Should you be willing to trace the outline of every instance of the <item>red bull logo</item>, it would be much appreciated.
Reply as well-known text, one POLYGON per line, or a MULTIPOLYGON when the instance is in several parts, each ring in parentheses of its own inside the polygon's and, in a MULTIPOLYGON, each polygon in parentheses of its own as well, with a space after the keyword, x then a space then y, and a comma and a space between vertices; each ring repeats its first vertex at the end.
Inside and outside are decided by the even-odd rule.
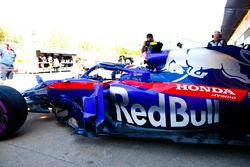
POLYGON ((166 99, 164 93, 158 93, 158 104, 150 106, 147 111, 143 104, 135 103, 131 105, 130 99, 127 90, 123 88, 119 87, 110 87, 110 93, 111 97, 114 102, 116 110, 117 121, 124 121, 130 124, 133 124, 139 126, 143 126, 147 123, 149 123, 154 127, 171 127, 185 127, 189 125, 196 127, 202 126, 204 125, 215 124, 219 123, 219 100, 205 99, 206 106, 203 110, 199 110, 199 111, 194 108, 190 108, 189 104, 183 99, 179 97, 170 96, 166 99), (123 97, 118 101, 117 96, 123 97), (159 118, 155 118, 155 115, 159 115, 159 118), (125 118, 125 120, 122 119, 125 118))
POLYGON ((203 78, 208 75, 207 71, 212 69, 217 70, 221 70, 224 76, 231 79, 236 79, 246 84, 250 84, 250 80, 247 75, 241 72, 241 65, 244 65, 250 67, 250 51, 242 49, 240 52, 241 59, 245 61, 245 62, 240 61, 231 56, 217 51, 204 48, 194 48, 196 49, 178 50, 174 50, 169 52, 166 64, 163 70, 173 73, 184 75, 173 82, 177 82, 182 80, 189 76, 199 78, 203 78))

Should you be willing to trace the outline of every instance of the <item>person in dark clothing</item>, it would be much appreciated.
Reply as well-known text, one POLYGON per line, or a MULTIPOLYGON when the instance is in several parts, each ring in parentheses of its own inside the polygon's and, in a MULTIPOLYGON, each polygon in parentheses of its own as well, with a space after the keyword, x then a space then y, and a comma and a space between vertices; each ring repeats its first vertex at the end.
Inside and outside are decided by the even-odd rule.
POLYGON ((207 47, 222 46, 226 46, 227 44, 227 43, 223 38, 222 40, 222 35, 219 31, 215 31, 214 34, 215 35, 212 35, 213 40, 208 43, 207 47))
POLYGON ((154 39, 152 34, 151 33, 147 34, 146 38, 147 38, 146 42, 145 40, 141 49, 141 53, 144 54, 142 53, 147 52, 151 42, 154 42, 154 39))

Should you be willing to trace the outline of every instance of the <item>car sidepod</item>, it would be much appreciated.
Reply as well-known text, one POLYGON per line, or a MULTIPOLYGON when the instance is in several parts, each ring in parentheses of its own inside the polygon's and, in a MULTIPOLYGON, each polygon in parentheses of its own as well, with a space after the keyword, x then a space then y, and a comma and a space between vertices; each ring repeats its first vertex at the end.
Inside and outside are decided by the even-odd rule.
POLYGON ((105 96, 109 104, 106 110, 106 124, 109 130, 110 135, 133 137, 155 138, 168 139, 178 142, 207 143, 220 144, 250 144, 250 98, 247 90, 223 88, 219 87, 191 84, 142 82, 128 80, 111 84, 105 96))

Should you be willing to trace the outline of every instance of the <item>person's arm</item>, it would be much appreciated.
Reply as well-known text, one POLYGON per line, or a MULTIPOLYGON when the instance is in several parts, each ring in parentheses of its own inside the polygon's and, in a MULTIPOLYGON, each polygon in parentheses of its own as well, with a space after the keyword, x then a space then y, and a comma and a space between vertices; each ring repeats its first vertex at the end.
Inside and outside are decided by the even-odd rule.
POLYGON ((13 50, 12 50, 15 56, 14 57, 13 63, 14 63, 16 59, 16 55, 17 56, 15 51, 13 50))
POLYGON ((227 43, 224 39, 223 42, 223 46, 227 46, 227 43))
POLYGON ((211 43, 210 41, 207 45, 207 47, 211 47, 211 43))
POLYGON ((144 53, 145 51, 146 42, 145 40, 141 49, 141 53, 144 53))

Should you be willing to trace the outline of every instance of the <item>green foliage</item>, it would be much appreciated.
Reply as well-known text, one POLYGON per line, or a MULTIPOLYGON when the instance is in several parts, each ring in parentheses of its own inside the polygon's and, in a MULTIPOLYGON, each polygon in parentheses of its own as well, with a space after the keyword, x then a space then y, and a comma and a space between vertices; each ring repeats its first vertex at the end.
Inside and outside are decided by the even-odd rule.
POLYGON ((130 50, 122 46, 115 46, 114 49, 116 52, 116 54, 123 55, 140 55, 140 50, 130 50))
POLYGON ((66 37, 64 33, 60 33, 59 35, 58 33, 58 40, 60 41, 59 44, 59 48, 68 48, 69 47, 69 43, 70 43, 68 38, 66 37))
POLYGON ((92 43, 88 42, 81 42, 80 44, 80 48, 84 51, 88 51, 93 49, 94 47, 94 45, 92 43))
POLYGON ((129 54, 132 55, 137 56, 141 55, 141 51, 139 50, 130 50, 129 54))
POLYGON ((6 34, 7 34, 6 30, 5 30, 2 28, 0 28, 0 41, 1 43, 5 41, 6 34))
POLYGON ((120 46, 115 46, 114 49, 115 50, 117 54, 122 55, 126 55, 130 52, 129 51, 127 48, 120 46))
POLYGON ((97 45, 92 44, 94 43, 83 41, 85 42, 81 42, 79 46, 83 51, 91 51, 100 52, 101 50, 101 48, 97 45))
POLYGON ((19 36, 13 36, 11 40, 13 42, 17 44, 19 44, 21 41, 21 37, 19 36))
POLYGON ((64 49, 69 47, 70 40, 69 42, 69 40, 64 33, 52 33, 47 44, 45 44, 46 47, 56 49, 61 48, 59 49, 64 49))
POLYGON ((1 28, 0 26, 0 43, 7 42, 15 43, 17 44, 21 42, 21 37, 15 34, 11 31, 4 28, 1 28))

